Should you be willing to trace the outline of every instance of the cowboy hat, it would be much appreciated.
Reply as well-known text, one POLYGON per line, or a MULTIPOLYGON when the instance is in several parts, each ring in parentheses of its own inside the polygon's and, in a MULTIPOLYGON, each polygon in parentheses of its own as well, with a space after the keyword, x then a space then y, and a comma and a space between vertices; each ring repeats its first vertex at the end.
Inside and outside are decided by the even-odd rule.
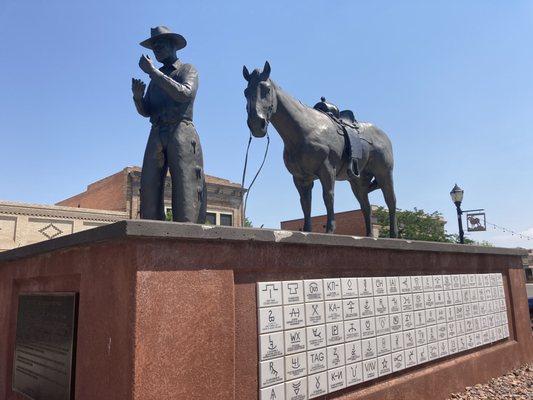
POLYGON ((175 33, 171 32, 169 28, 165 26, 158 26, 151 29, 151 37, 141 42, 140 45, 144 47, 149 49, 153 49, 153 45, 155 41, 163 37, 167 38, 173 42, 176 46, 176 50, 179 50, 185 47, 187 43, 185 39, 182 35, 175 33))

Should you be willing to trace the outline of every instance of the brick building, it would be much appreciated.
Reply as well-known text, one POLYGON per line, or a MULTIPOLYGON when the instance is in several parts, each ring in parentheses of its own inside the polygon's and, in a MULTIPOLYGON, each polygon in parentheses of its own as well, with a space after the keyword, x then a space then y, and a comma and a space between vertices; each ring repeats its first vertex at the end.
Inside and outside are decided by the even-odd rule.
MULTIPOLYGON (((129 219, 138 219, 140 215, 140 184, 141 168, 134 166, 125 168, 121 171, 88 185, 86 191, 56 203, 57 206, 79 207, 92 209, 118 211, 125 212, 129 219)), ((228 180, 212 176, 206 174, 207 196, 207 222, 214 225, 243 226, 242 202, 245 191, 240 184, 233 183, 228 180)), ((171 210, 171 180, 168 174, 165 185, 165 206, 166 210, 171 210)))
MULTIPOLYGON (((0 201, 0 251, 51 239, 122 220, 139 218, 140 211, 139 206, 140 175, 141 169, 137 167, 127 167, 121 171, 89 185, 86 191, 59 202, 54 206, 0 201)), ((242 198, 245 190, 238 184, 206 174, 208 223, 214 225, 243 226, 242 198)), ((165 194, 165 206, 171 209, 170 177, 167 177, 165 194)))
MULTIPOLYGON (((335 232, 336 234, 357 236, 365 236, 366 232, 363 214, 361 210, 354 210, 350 211, 335 213, 336 228, 335 232)), ((312 216, 312 232, 324 233, 325 231, 327 219, 327 215, 312 216)), ((281 229, 288 230, 301 231, 303 228, 303 218, 280 222, 281 229)), ((372 232, 374 237, 378 237, 379 233, 379 226, 375 217, 372 217, 372 232)), ((377 206, 372 206, 373 210, 377 209, 377 206)))

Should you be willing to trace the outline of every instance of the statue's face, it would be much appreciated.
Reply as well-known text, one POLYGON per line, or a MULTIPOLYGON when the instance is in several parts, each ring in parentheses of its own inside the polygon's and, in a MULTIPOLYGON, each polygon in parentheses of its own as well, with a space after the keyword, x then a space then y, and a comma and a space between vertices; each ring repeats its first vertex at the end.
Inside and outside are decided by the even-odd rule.
POLYGON ((165 38, 161 38, 153 43, 153 51, 156 58, 158 62, 163 62, 169 58, 175 56, 176 52, 175 47, 172 41, 165 38))
POLYGON ((248 82, 248 85, 244 92, 247 102, 246 108, 248 116, 247 121, 248 126, 252 134, 256 137, 264 137, 267 132, 267 127, 273 112, 275 111, 276 101, 273 84, 269 79, 270 71, 270 65, 261 72, 255 70, 250 74, 244 66, 243 73, 245 78, 248 82))

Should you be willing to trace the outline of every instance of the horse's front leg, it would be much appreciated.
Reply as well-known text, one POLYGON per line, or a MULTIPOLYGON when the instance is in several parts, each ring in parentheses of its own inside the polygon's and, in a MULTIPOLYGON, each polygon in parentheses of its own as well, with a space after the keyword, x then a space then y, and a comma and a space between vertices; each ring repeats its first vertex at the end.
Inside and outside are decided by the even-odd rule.
POLYGON ((303 232, 312 232, 311 213, 312 190, 314 183, 313 178, 305 179, 293 177, 294 183, 299 193, 300 197, 300 201, 302 209, 304 216, 304 221, 303 232))
POLYGON ((327 212, 327 216, 326 233, 334 233, 336 227, 334 209, 334 193, 336 170, 331 166, 326 164, 319 173, 319 179, 320 179, 323 191, 323 198, 324 202, 327 212))

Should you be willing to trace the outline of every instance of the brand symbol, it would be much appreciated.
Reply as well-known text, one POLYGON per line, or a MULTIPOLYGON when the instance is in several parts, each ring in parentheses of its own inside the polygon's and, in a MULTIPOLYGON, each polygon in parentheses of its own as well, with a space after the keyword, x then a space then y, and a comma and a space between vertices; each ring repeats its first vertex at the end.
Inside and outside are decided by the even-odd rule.
POLYGON ((277 291, 280 290, 276 288, 274 284, 267 284, 263 290, 261 291, 266 292, 268 291, 269 295, 269 298, 272 299, 272 293, 277 291))
POLYGON ((382 369, 388 369, 388 361, 387 359, 383 359, 382 362, 382 369))
POLYGON ((377 280, 376 282, 376 286, 379 288, 381 288, 383 285, 383 281, 381 280, 377 280))
POLYGON ((322 333, 317 327, 316 329, 312 329, 312 334, 313 332, 314 337, 320 338, 321 340, 321 333, 322 333))
POLYGON ((338 308, 338 307, 336 303, 332 303, 328 304, 329 311, 332 312, 337 312, 338 308))
POLYGON ((352 301, 350 301, 347 303, 348 307, 348 308, 350 311, 352 313, 355 307, 354 308, 355 303, 352 301))
POLYGON ((299 358, 292 358, 291 363, 292 368, 295 369, 299 369, 300 367, 300 365, 299 358))
POLYGON ((339 327, 337 325, 333 325, 331 331, 333 336, 337 336, 339 333, 339 327))
POLYGON ((320 304, 313 304, 312 307, 313 312, 312 315, 319 315, 318 309, 319 305, 320 304))
POLYGON ((293 319, 295 316, 297 319, 300 315, 300 310, 297 308, 292 308, 290 314, 290 315, 293 319))
POLYGON ((300 332, 296 332, 294 333, 290 333, 291 344, 292 343, 300 342, 300 332))
POLYGON ((351 370, 352 377, 355 378, 357 375, 357 365, 353 366, 350 366, 351 370))
POLYGON ((298 291, 298 283, 289 283, 287 286, 289 290, 289 294, 294 295, 296 295, 298 291))
POLYGON ((292 383, 292 387, 295 394, 298 395, 299 393, 302 381, 298 381, 297 383, 292 383))
POLYGON ((274 367, 274 362, 271 361, 269 364, 269 369, 271 374, 276 378, 278 377, 278 372, 274 367))
POLYGON ((336 287, 336 286, 335 282, 329 282, 328 281, 327 286, 328 291, 335 291, 336 287))
POLYGON ((337 380, 342 380, 343 378, 343 376, 342 371, 331 372, 331 381, 333 382, 337 380))
POLYGON ((269 322, 273 322, 275 321, 275 317, 273 315, 273 311, 271 310, 269 310, 269 314, 268 318, 269 322))
POLYGON ((371 328, 371 322, 368 320, 366 320, 365 323, 366 330, 370 330, 371 328))
POLYGON ((366 371, 368 372, 370 371, 374 371, 376 367, 376 365, 375 361, 367 363, 364 366, 366 371))
POLYGON ((348 287, 351 291, 351 289, 353 285, 353 283, 351 279, 348 279, 347 284, 348 287))
POLYGON ((272 351, 277 349, 277 345, 275 345, 270 335, 269 336, 269 344, 268 349, 272 351))
POLYGON ((320 361, 321 363, 324 359, 324 353, 322 352, 318 352, 320 353, 312 353, 311 356, 312 362, 315 363, 320 361))
POLYGON ((352 321, 350 324, 350 328, 347 330, 351 333, 352 332, 356 332, 356 327, 355 329, 354 324, 352 321))
POLYGON ((315 376, 315 386, 317 390, 321 387, 320 378, 320 376, 315 376))
POLYGON ((317 293, 319 290, 318 284, 314 282, 311 282, 309 286, 309 289, 310 293, 317 293))
POLYGON ((270 400, 276 400, 277 398, 276 394, 274 389, 272 389, 271 393, 270 400))

